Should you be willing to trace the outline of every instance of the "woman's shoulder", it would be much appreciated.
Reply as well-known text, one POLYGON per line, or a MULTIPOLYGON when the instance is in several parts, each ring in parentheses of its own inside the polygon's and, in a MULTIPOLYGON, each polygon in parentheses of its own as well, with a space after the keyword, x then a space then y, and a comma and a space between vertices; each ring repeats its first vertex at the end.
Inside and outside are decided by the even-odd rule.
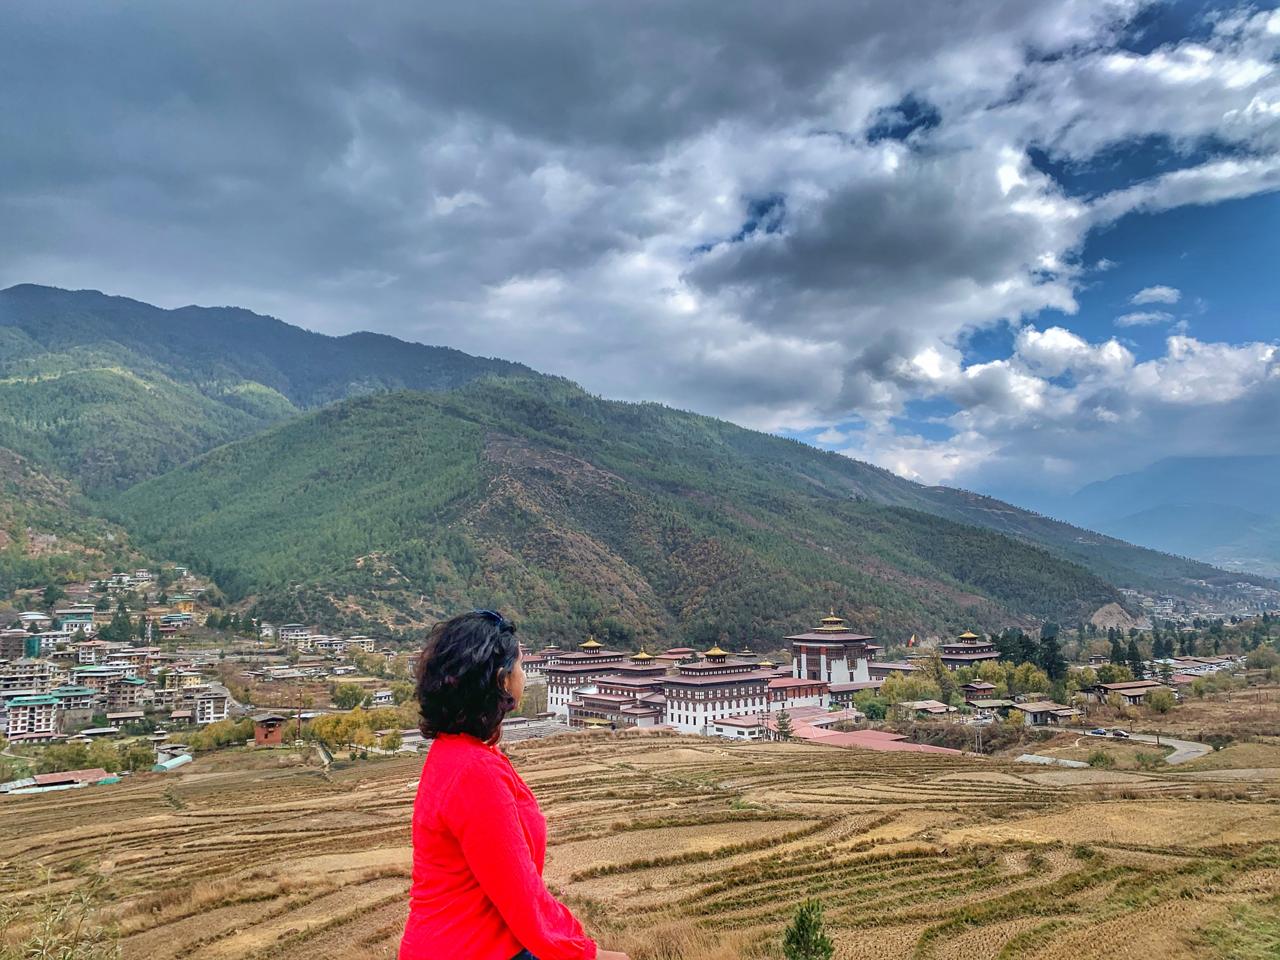
POLYGON ((423 774, 437 780, 442 787, 448 788, 460 783, 473 786, 479 781, 500 782, 514 777, 514 771, 509 762, 497 749, 466 735, 444 735, 437 738, 431 747, 423 774))

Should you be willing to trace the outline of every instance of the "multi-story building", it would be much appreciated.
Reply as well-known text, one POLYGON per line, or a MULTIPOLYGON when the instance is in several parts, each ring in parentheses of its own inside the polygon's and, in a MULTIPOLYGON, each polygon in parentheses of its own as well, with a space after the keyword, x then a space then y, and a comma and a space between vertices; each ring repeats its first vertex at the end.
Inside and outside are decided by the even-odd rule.
POLYGON ((706 652, 701 662, 679 664, 677 675, 666 677, 663 682, 666 724, 681 732, 706 735, 714 721, 728 717, 745 716, 769 712, 768 683, 776 677, 775 670, 761 667, 755 663, 729 659, 728 652, 717 646, 706 652))
POLYGON ((146 681, 142 678, 126 676, 109 684, 107 694, 107 709, 111 712, 131 711, 139 708, 146 698, 148 690, 146 681))
POLYGON ((47 660, 23 657, 6 663, 0 663, 0 695, 22 693, 46 693, 54 687, 62 673, 55 665, 47 660))
POLYGON ((557 664, 545 668, 548 691, 548 710, 566 719, 569 714, 569 705, 579 691, 594 692, 594 684, 602 678, 614 673, 627 657, 625 653, 607 650, 592 636, 579 646, 579 652, 560 655, 557 664))
POLYGON ((940 657, 944 666, 951 670, 976 666, 982 662, 998 660, 999 656, 993 641, 985 640, 967 630, 952 642, 947 642, 940 645, 940 657))
POLYGON ((40 640, 38 636, 28 633, 25 629, 10 629, 0 630, 0 660, 16 660, 21 658, 38 656, 40 652, 40 640))
POLYGON ((73 683, 94 689, 104 700, 108 697, 111 684, 126 677, 128 668, 123 666, 100 665, 76 667, 72 670, 73 683))
POLYGON ((54 739, 61 733, 62 711, 58 699, 47 694, 17 696, 8 700, 8 716, 6 738, 12 742, 34 742, 54 739))
POLYGON ((49 691, 50 695, 58 699, 64 711, 91 711, 102 705, 102 699, 96 690, 86 686, 69 684, 56 687, 49 691))
POLYGON ((358 649, 365 653, 373 653, 376 646, 376 640, 372 637, 360 635, 350 637, 345 640, 346 649, 358 649))
POLYGON ((791 644, 793 658, 792 677, 824 681, 830 684, 870 681, 869 664, 881 648, 874 643, 874 637, 858 634, 849 630, 845 621, 833 613, 822 618, 818 627, 809 632, 787 637, 791 644))
POLYGON ((771 679, 768 683, 768 708, 770 712, 790 711, 800 707, 816 707, 827 708, 830 703, 830 686, 826 681, 803 678, 788 677, 771 679))
POLYGON ((302 624, 291 623, 279 626, 276 631, 276 637, 282 643, 293 644, 299 649, 310 650, 311 631, 302 624))
POLYGON ((228 718, 229 695, 223 690, 210 690, 196 695, 193 701, 193 713, 195 724, 204 725, 224 720, 228 718))

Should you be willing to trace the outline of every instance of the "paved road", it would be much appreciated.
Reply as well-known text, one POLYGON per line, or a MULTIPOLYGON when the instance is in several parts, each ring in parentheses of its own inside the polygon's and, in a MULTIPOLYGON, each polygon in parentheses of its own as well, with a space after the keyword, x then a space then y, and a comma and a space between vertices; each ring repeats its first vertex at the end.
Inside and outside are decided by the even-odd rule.
MULTIPOLYGON (((1174 747, 1174 751, 1165 758, 1168 764, 1173 765, 1185 763, 1202 757, 1212 752, 1212 747, 1208 744, 1178 739, 1162 735, 1158 738, 1153 735, 1133 733, 1128 737, 1135 741, 1174 747)), ((1072 728, 1074 732, 1087 733, 1084 728, 1072 728)), ((1105 738, 1098 737, 1093 739, 1101 740, 1105 738)))

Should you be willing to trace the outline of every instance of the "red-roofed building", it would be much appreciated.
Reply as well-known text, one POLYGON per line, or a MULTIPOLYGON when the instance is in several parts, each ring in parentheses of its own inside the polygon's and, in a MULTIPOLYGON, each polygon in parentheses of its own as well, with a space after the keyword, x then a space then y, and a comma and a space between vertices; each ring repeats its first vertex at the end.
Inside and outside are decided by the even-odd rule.
POLYGON ((771 679, 767 684, 768 709, 775 712, 784 709, 789 711, 799 707, 811 706, 825 709, 829 703, 829 684, 825 681, 802 678, 788 677, 771 679))

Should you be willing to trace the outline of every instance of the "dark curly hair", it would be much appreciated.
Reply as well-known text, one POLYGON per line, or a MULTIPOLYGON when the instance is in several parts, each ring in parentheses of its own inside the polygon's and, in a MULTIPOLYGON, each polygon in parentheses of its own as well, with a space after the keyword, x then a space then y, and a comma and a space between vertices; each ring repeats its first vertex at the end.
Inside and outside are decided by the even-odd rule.
POLYGON ((486 610, 469 612, 436 624, 430 632, 418 662, 416 691, 420 712, 420 728, 424 736, 431 737, 444 733, 466 733, 488 744, 499 737, 503 717, 517 705, 502 683, 515 667, 519 654, 514 625, 500 614, 486 610))

